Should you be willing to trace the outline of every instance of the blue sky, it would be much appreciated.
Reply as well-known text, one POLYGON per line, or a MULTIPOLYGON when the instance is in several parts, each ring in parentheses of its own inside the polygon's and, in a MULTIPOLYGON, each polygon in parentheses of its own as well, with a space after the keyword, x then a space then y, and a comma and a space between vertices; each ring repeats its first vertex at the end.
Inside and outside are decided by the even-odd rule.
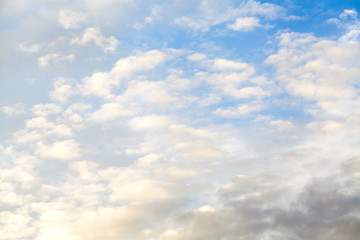
POLYGON ((353 240, 360 238, 360 137, 360 43, 359 3, 355 1, 245 1, 185 0, 181 1, 99 0, 54 1, 34 0, 14 0, 0 3, 0 132, 0 240, 20 239, 25 240, 63 239, 80 240, 104 239, 177 240, 217 239, 226 240, 310 239, 353 240))

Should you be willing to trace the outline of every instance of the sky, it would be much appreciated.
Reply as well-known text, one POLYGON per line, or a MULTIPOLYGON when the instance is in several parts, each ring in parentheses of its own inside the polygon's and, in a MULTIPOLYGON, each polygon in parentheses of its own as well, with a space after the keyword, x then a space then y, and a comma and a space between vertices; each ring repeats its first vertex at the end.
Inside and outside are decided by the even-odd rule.
POLYGON ((0 240, 274 240, 359 240, 360 236, 360 6, 359 1, 303 0, 256 1, 252 0, 153 0, 13 0, 0 3, 0 240))

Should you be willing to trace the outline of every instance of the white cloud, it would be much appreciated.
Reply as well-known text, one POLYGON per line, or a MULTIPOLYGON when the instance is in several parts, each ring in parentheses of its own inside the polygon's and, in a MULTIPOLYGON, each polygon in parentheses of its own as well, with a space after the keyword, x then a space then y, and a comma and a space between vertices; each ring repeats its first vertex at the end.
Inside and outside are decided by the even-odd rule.
POLYGON ((132 116, 134 113, 134 111, 126 107, 119 103, 106 103, 101 106, 100 109, 93 112, 89 115, 89 119, 96 122, 102 122, 106 121, 113 120, 120 116, 132 116))
POLYGON ((235 22, 231 24, 227 25, 227 29, 228 28, 235 31, 251 31, 255 29, 257 27, 261 26, 259 23, 259 19, 255 17, 240 17, 242 18, 237 18, 235 22))
POLYGON ((39 57, 37 60, 40 68, 42 68, 42 69, 47 67, 50 65, 56 65, 61 63, 70 62, 74 62, 76 58, 75 54, 62 55, 57 53, 52 53, 54 54, 50 54, 43 56, 39 57))
POLYGON ((150 167, 160 159, 161 155, 152 153, 153 154, 148 154, 141 158, 139 158, 137 164, 142 167, 150 167))
POLYGON ((57 122, 67 124, 65 125, 70 126, 75 130, 80 130, 86 127, 84 123, 84 119, 83 112, 87 111, 87 110, 91 109, 92 106, 88 104, 80 103, 74 103, 68 107, 62 114, 62 118, 57 118, 57 122))
POLYGON ((42 142, 37 142, 36 147, 35 153, 41 157, 44 158, 50 158, 59 160, 64 161, 75 159, 81 156, 81 151, 79 145, 76 141, 72 140, 66 140, 62 141, 57 141, 50 145, 47 145, 42 142))
POLYGON ((205 205, 196 210, 198 212, 203 213, 207 213, 211 214, 215 212, 216 211, 215 208, 211 207, 213 206, 207 205, 205 205))
POLYGON ((139 179, 131 182, 125 181, 127 182, 118 182, 115 180, 111 183, 114 190, 110 197, 110 202, 125 201, 158 201, 167 200, 174 197, 172 193, 167 188, 172 184, 160 182, 148 179, 139 179))
POLYGON ((1 111, 8 116, 12 116, 21 115, 26 113, 25 107, 23 103, 18 103, 11 105, 7 106, 3 106, 1 107, 1 111))
POLYGON ((200 142, 191 142, 189 143, 185 143, 176 145, 175 148, 182 151, 183 153, 183 157, 186 159, 197 162, 223 159, 226 157, 226 153, 224 152, 216 146, 213 145, 208 143, 200 142))
POLYGON ((170 94, 166 88, 166 84, 161 81, 135 81, 137 80, 129 82, 128 87, 122 97, 127 98, 127 101, 135 105, 138 103, 141 103, 148 106, 152 106, 163 107, 168 106, 174 103, 177 99, 175 96, 170 94))
POLYGON ((259 98, 271 95, 269 91, 266 91, 259 87, 248 87, 240 88, 230 87, 230 86, 224 89, 224 93, 235 98, 241 99, 242 98, 248 98, 255 97, 259 98))
POLYGON ((55 137, 62 137, 60 138, 66 137, 73 136, 73 132, 71 128, 63 124, 56 124, 53 122, 49 121, 44 117, 37 117, 25 120, 25 128, 18 130, 13 134, 15 142, 22 144, 46 138, 50 136, 55 137))
POLYGON ((213 67, 215 70, 226 71, 242 71, 252 67, 251 65, 238 61, 233 61, 225 59, 215 59, 213 63, 213 67))
POLYGON ((75 90, 74 88, 71 80, 63 78, 58 78, 58 79, 54 81, 53 86, 54 90, 49 93, 50 98, 57 101, 61 103, 66 103, 70 96, 71 96, 74 94, 75 90))
POLYGON ((268 20, 273 20, 279 18, 285 17, 285 9, 277 5, 268 3, 261 3, 253 0, 243 1, 239 7, 234 7, 225 2, 221 4, 215 1, 205 1, 205 0, 200 3, 198 10, 194 13, 196 14, 179 17, 174 20, 174 23, 191 29, 195 31, 209 31, 212 27, 235 20, 235 23, 228 25, 228 28, 238 31, 247 31, 251 30, 255 27, 259 26, 258 21, 256 16, 261 16, 268 20))
POLYGON ((359 48, 357 44, 343 45, 335 41, 317 39, 310 34, 286 33, 282 33, 279 37, 281 47, 277 53, 272 55, 267 58, 266 63, 274 66, 277 72, 278 78, 284 85, 287 91, 291 94, 318 101, 352 98, 356 95, 356 89, 352 86, 360 76, 360 71, 356 66, 359 62, 358 50, 359 48))
MULTIPOLYGON (((56 68, 39 71, 33 54, 20 59, 5 58, 4 94, 6 102, 26 101, 31 117, 4 121, 6 130, 16 129, 15 133, 4 136, 0 146, 0 239, 71 240, 155 239, 164 240, 203 239, 211 240, 226 239, 309 239, 352 240, 359 237, 359 204, 360 148, 359 49, 352 11, 344 11, 343 21, 354 28, 337 41, 334 36, 327 39, 325 32, 310 34, 285 33, 280 29, 266 32, 278 36, 278 45, 274 46, 270 35, 261 40, 265 45, 254 50, 251 33, 246 45, 235 49, 234 35, 224 28, 237 23, 236 19, 258 19, 257 26, 277 18, 285 18, 284 9, 275 5, 249 0, 235 2, 231 0, 175 1, 171 4, 128 0, 86 0, 57 2, 58 12, 49 1, 36 1, 40 10, 35 15, 28 1, 15 0, 3 6, 23 4, 25 12, 11 12, 14 16, 4 20, 5 28, 2 49, 11 54, 15 51, 36 52, 38 47, 25 43, 22 50, 13 48, 23 39, 48 41, 60 32, 67 34, 48 44, 41 44, 41 50, 60 54, 43 59, 44 68, 66 62, 66 54, 74 52, 79 60, 70 68, 56 68), (173 25, 173 18, 186 20, 182 24, 207 33, 190 33, 173 25), (115 54, 105 54, 101 48, 110 51, 117 49, 109 36, 122 36, 124 42, 115 54), (16 88, 27 77, 40 79, 26 89, 30 94, 16 88), (47 31, 57 17, 66 30, 57 28, 47 31), (75 38, 78 45, 95 45, 98 50, 83 48, 68 42, 75 38), (128 29, 143 19, 149 28, 128 29), (265 54, 271 54, 265 66, 257 60, 266 58, 265 54), (85 22, 99 28, 80 29, 85 22), (175 44, 183 49, 165 49, 175 44), (165 47, 161 50, 148 50, 155 46, 165 47), (10 74, 12 67, 22 70, 10 74), (47 104, 47 97, 56 102, 47 104), (84 19, 82 13, 90 14, 84 19)), ((24 111, 24 104, 1 107, 4 114, 15 115, 24 111)), ((323 19, 320 15, 312 16, 311 10, 303 22, 305 28, 312 18, 323 19)), ((238 24, 239 31, 252 29, 251 22, 238 24)))
POLYGON ((334 133, 342 129, 343 129, 344 125, 342 123, 331 121, 327 121, 323 122, 312 122, 307 124, 306 127, 306 128, 316 131, 320 130, 326 133, 334 133))
POLYGON ((40 116, 45 116, 57 114, 63 111, 63 108, 55 104, 37 104, 32 107, 32 111, 35 115, 40 116))
POLYGON ((152 69, 164 62, 166 58, 166 54, 158 50, 153 50, 143 53, 141 52, 134 56, 130 56, 126 58, 119 59, 111 70, 110 72, 99 72, 95 73, 91 76, 83 79, 83 83, 80 87, 83 95, 88 95, 93 94, 98 96, 107 97, 112 97, 111 91, 111 87, 120 85, 122 81, 136 73, 152 69))
POLYGON ((195 53, 191 55, 190 54, 187 58, 189 59, 187 60, 194 61, 200 61, 205 59, 206 57, 206 55, 201 53, 195 53))
POLYGON ((113 36, 107 38, 107 37, 103 36, 99 28, 97 28, 91 27, 93 28, 88 28, 84 31, 82 36, 79 38, 75 38, 71 40, 71 43, 74 44, 82 45, 84 46, 93 43, 97 46, 103 48, 104 52, 114 52, 116 49, 119 43, 119 41, 113 36))
POLYGON ((30 53, 38 53, 40 51, 41 47, 41 45, 39 44, 31 44, 23 43, 19 43, 17 46, 16 50, 21 52, 30 53))
POLYGON ((234 107, 224 108, 226 109, 220 108, 216 109, 213 113, 224 117, 228 117, 232 118, 243 117, 247 116, 252 113, 257 112, 263 109, 264 107, 264 105, 257 103, 253 103, 249 104, 239 104, 238 106, 234 107))
POLYGON ((81 23, 85 21, 87 17, 87 14, 66 9, 65 9, 58 11, 58 21, 60 25, 61 26, 66 29, 74 29, 79 28, 81 23))
POLYGON ((139 117, 134 118, 129 121, 129 125, 135 130, 140 130, 157 131, 159 130, 168 128, 173 121, 170 117, 166 116, 156 115, 151 115, 147 116, 139 117))
POLYGON ((284 131, 282 130, 287 130, 291 128, 293 128, 293 124, 289 121, 283 120, 274 120, 269 122, 270 125, 273 126, 279 130, 284 131))
POLYGON ((358 15, 357 11, 354 9, 346 9, 340 14, 340 18, 343 19, 347 19, 348 16, 352 18, 352 19, 356 19, 358 15))
POLYGON ((146 24, 150 23, 154 21, 160 20, 163 14, 163 10, 161 6, 157 5, 153 6, 155 7, 152 7, 151 11, 151 15, 149 16, 144 19, 144 23, 146 24))

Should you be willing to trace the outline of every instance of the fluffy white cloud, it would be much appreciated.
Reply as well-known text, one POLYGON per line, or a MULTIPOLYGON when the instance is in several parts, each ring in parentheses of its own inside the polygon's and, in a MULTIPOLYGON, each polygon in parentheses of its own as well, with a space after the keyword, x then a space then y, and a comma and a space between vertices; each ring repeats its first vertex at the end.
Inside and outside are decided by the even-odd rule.
POLYGON ((353 85, 360 76, 360 70, 356 67, 359 62, 359 49, 358 44, 351 43, 344 45, 336 41, 317 39, 313 36, 309 34, 287 33, 282 33, 279 37, 279 42, 280 48, 278 53, 271 55, 266 61, 267 64, 271 64, 276 68, 279 80, 284 84, 286 89, 289 93, 309 99, 318 100, 351 98, 355 96, 357 91, 353 85))
POLYGON ((268 3, 262 3, 251 0, 241 2, 238 7, 229 6, 227 2, 221 3, 221 4, 215 1, 207 1, 205 0, 200 3, 198 10, 194 16, 183 16, 175 19, 174 23, 191 29, 197 31, 209 31, 211 27, 215 26, 235 20, 235 23, 228 25, 228 28, 238 31, 248 31, 259 25, 257 16, 261 16, 268 20, 272 20, 278 18, 285 17, 285 9, 277 5, 268 3))
POLYGON ((75 61, 76 57, 75 54, 62 55, 58 53, 51 53, 53 54, 48 54, 44 56, 39 57, 37 60, 40 68, 42 68, 42 69, 47 67, 50 65, 56 65, 62 63, 75 61))
POLYGON ((134 118, 129 121, 129 125, 135 130, 140 130, 157 131, 161 129, 165 129, 168 128, 173 121, 170 117, 164 116, 154 115, 150 115, 148 116, 138 117, 134 118))
POLYGON ((238 61, 233 61, 225 59, 215 59, 213 63, 213 67, 215 70, 226 71, 238 71, 245 70, 253 67, 249 65, 249 64, 238 61))
POLYGON ((219 108, 214 111, 214 114, 219 115, 225 117, 230 117, 234 118, 247 116, 252 113, 257 112, 264 108, 264 105, 263 105, 259 103, 252 103, 250 104, 239 104, 238 106, 222 109, 224 108, 219 108))
POLYGON ((24 104, 22 103, 17 103, 15 104, 1 107, 2 112, 7 115, 9 116, 13 116, 25 114, 26 113, 24 104))
POLYGON ((61 112, 63 110, 62 107, 59 106, 55 104, 37 104, 32 107, 32 111, 35 115, 40 116, 45 116, 57 114, 61 112))
MULTIPOLYGON (((7 102, 24 102, 2 107, 3 116, 21 114, 28 107, 27 118, 4 119, 2 129, 15 132, 3 135, 0 147, 0 239, 71 240, 155 239, 162 240, 205 239, 209 240, 302 239, 356 240, 360 234, 359 206, 360 152, 359 146, 360 124, 358 23, 355 10, 344 10, 333 31, 317 31, 323 24, 307 28, 308 24, 319 24, 325 15, 314 15, 312 5, 300 4, 294 8, 289 2, 283 3, 292 11, 304 10, 308 18, 302 18, 301 29, 313 29, 315 33, 293 33, 300 26, 286 21, 296 18, 285 16, 285 9, 277 5, 251 0, 240 1, 188 0, 167 2, 98 0, 58 1, 55 8, 49 1, 37 0, 37 10, 27 1, 15 0, 0 7, 5 28, 1 29, 0 47, 6 61, 1 61, 4 76, 2 95, 7 102), (253 42, 254 34, 247 33, 276 19, 275 30, 263 32, 266 36, 253 42), (76 54, 77 61, 65 68, 63 63, 71 61, 68 53, 76 54), (40 79, 25 88, 26 78, 40 79), (124 44, 119 45, 114 36, 124 39, 124 44), (241 38, 246 38, 246 46, 239 46, 241 38), (347 32, 335 39, 336 31, 347 32), (40 72, 35 59, 46 70, 40 72), (244 32, 239 35, 226 28, 244 32), (96 50, 80 46, 97 46, 96 50), (260 59, 267 59, 265 67, 260 59), (197 31, 189 33, 187 27, 197 31)), ((326 16, 334 15, 330 8, 326 16)))
POLYGON ((98 96, 109 97, 113 96, 111 93, 111 89, 112 87, 120 85, 122 81, 136 73, 139 72, 152 69, 164 62, 166 58, 166 54, 158 50, 152 50, 147 52, 125 58, 119 59, 111 70, 110 72, 98 72, 89 77, 84 78, 81 86, 81 90, 84 95, 88 95, 93 94, 98 96))
POLYGON ((273 126, 279 130, 285 130, 289 129, 293 127, 293 125, 290 121, 280 120, 274 120, 269 122, 270 125, 273 126))
POLYGON ((73 44, 77 44, 82 45, 84 46, 92 43, 99 47, 103 48, 104 52, 114 52, 116 49, 119 43, 119 41, 113 36, 107 38, 107 37, 103 36, 99 28, 87 28, 83 33, 81 37, 75 38, 71 40, 72 45, 73 44))
POLYGON ((81 151, 79 145, 76 141, 72 140, 66 140, 62 141, 57 141, 50 145, 48 145, 42 142, 37 142, 35 153, 41 157, 44 158, 48 158, 60 160, 65 161, 77 158, 81 156, 81 151))
POLYGON ((235 22, 226 26, 230 29, 236 31, 251 31, 260 26, 259 21, 259 19, 255 17, 243 17, 241 18, 237 18, 235 22))
POLYGON ((119 103, 106 103, 100 107, 100 109, 95 111, 90 114, 89 119, 96 122, 101 122, 110 120, 114 120, 116 118, 120 116, 130 116, 134 114, 134 112, 126 107, 119 103))
POLYGON ((49 93, 50 98, 57 101, 61 103, 65 103, 71 95, 73 95, 75 90, 74 89, 72 82, 70 80, 63 78, 58 78, 58 79, 54 81, 53 86, 54 90, 49 93))
POLYGON ((354 9, 346 9, 343 11, 344 12, 340 14, 340 18, 345 19, 349 16, 350 17, 354 19, 356 19, 358 15, 357 11, 354 9))
POLYGON ((41 45, 39 44, 31 44, 23 43, 19 43, 16 49, 17 50, 21 52, 30 53, 36 53, 40 51, 41 47, 41 45))
POLYGON ((81 23, 85 21, 88 15, 82 12, 78 12, 66 9, 63 9, 58 12, 58 21, 60 25, 61 26, 66 29, 74 29, 79 28, 81 23))

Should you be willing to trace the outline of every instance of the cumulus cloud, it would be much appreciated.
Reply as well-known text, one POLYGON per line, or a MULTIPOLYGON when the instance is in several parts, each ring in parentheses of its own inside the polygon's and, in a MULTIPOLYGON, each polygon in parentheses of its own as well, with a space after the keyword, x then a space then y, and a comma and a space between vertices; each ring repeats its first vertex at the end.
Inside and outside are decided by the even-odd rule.
POLYGON ((8 116, 12 116, 21 115, 26 113, 25 107, 23 103, 17 103, 12 105, 6 106, 2 106, 1 108, 2 112, 8 116))
POLYGON ((66 9, 63 9, 58 12, 58 21, 60 25, 61 26, 66 29, 74 29, 79 28, 81 23, 85 21, 88 15, 82 12, 78 12, 66 9))
POLYGON ((152 50, 147 52, 132 56, 125 58, 119 59, 111 70, 110 72, 99 72, 95 73, 89 77, 85 77, 81 86, 80 85, 81 91, 84 95, 88 95, 93 94, 99 96, 108 97, 112 97, 111 91, 112 87, 120 85, 122 81, 136 73, 139 72, 152 69, 164 62, 166 58, 166 54, 161 51, 157 50, 152 50))
POLYGON ((264 106, 261 104, 257 103, 253 103, 251 104, 239 104, 238 106, 227 108, 219 108, 214 111, 214 114, 219 115, 225 117, 232 117, 234 118, 247 116, 252 113, 260 111, 264 106))
POLYGON ((340 18, 342 19, 346 19, 348 17, 352 17, 350 18, 356 19, 358 15, 357 11, 354 9, 346 9, 340 14, 340 18))
POLYGON ((360 72, 356 66, 358 57, 358 44, 342 45, 335 41, 317 39, 310 34, 288 33, 282 33, 279 37, 279 42, 280 48, 278 52, 268 57, 266 63, 275 67, 277 71, 278 79, 283 82, 287 91, 292 94, 319 101, 333 99, 350 98, 356 96, 356 88, 353 87, 354 81, 360 76, 360 72))
POLYGON ((49 93, 50 98, 57 101, 61 103, 65 103, 68 99, 70 97, 76 92, 73 85, 74 85, 70 79, 60 78, 59 78, 53 82, 53 86, 54 90, 49 93))
POLYGON ((235 22, 233 24, 229 24, 227 27, 232 30, 237 31, 251 31, 260 26, 259 21, 259 19, 255 17, 243 17, 241 18, 237 18, 235 22))
POLYGON ((99 109, 94 112, 93 111, 89 117, 91 121, 92 120, 96 122, 100 122, 104 121, 113 120, 120 116, 130 116, 134 114, 132 110, 125 107, 122 104, 118 103, 107 103, 103 105, 99 109))
POLYGON ((50 103, 52 104, 36 104, 32 107, 32 111, 35 115, 40 116, 45 116, 57 114, 61 112, 63 110, 62 107, 59 106, 55 104, 50 103))
POLYGON ((50 145, 48 145, 42 142, 37 142, 35 153, 41 157, 46 159, 47 158, 60 160, 64 161, 73 159, 77 158, 81 155, 81 151, 79 145, 76 141, 72 140, 65 140, 63 141, 57 141, 50 145))
MULTIPOLYGON (((2 4, 7 9, 17 9, 12 17, 4 17, 4 53, 27 52, 23 59, 6 58, 3 85, 5 102, 20 103, 0 107, 5 116, 14 116, 26 113, 26 118, 4 119, 2 128, 7 130, 0 145, 0 239, 71 240, 156 239, 161 240, 208 239, 247 240, 260 239, 299 240, 304 239, 357 240, 360 235, 360 200, 359 196, 360 160, 359 138, 360 134, 359 57, 357 12, 347 8, 337 19, 344 28, 331 30, 332 37, 314 27, 315 33, 295 33, 293 24, 288 24, 285 9, 277 5, 249 0, 239 2, 235 6, 232 0, 176 1, 172 4, 107 0, 86 0, 57 3, 60 11, 53 11, 53 5, 44 1, 37 2, 41 10, 36 12, 25 0, 2 4), (276 29, 253 45, 251 31, 277 19, 276 29), (39 78, 37 82, 25 89, 29 94, 12 87, 22 86, 18 79, 39 78), (34 39, 46 41, 56 35, 56 40, 46 44, 30 44, 34 39), (56 18, 63 29, 55 28, 45 34, 56 18), (238 47, 237 37, 245 37, 248 45, 238 47), (68 68, 51 68, 71 61, 75 65, 68 68), (131 29, 140 20, 147 28, 131 29), (35 57, 40 48, 52 50, 35 57), (123 36, 124 44, 119 45, 115 36, 123 36), (11 65, 23 70, 10 74, 11 65), (79 46, 97 46, 99 51, 79 46), (37 60, 42 71, 32 65, 37 60), (335 37, 338 30, 347 32, 335 37), (169 45, 181 49, 168 49, 169 45), (229 29, 241 32, 241 36, 229 29), (27 36, 29 43, 22 42, 27 36), (283 31, 284 24, 290 28, 283 31)), ((314 18, 324 20, 325 15, 314 15, 307 10, 308 18, 302 19, 305 28, 314 18)), ((326 16, 334 14, 330 8, 326 16)))
POLYGON ((285 17, 285 10, 280 6, 274 4, 257 2, 257 1, 250 0, 241 2, 239 6, 234 8, 227 5, 226 3, 222 4, 217 3, 214 1, 201 1, 198 11, 192 16, 183 16, 175 19, 174 23, 191 29, 195 31, 209 31, 212 27, 235 20, 235 22, 227 25, 228 28, 237 31, 249 31, 259 26, 259 19, 255 16, 260 16, 268 20, 273 20, 278 18, 285 17))
POLYGON ((51 53, 53 54, 48 54, 40 57, 37 59, 39 66, 42 69, 47 67, 50 65, 56 65, 61 63, 70 62, 74 62, 76 58, 75 54, 62 55, 58 53, 51 53))
POLYGON ((119 41, 113 36, 107 38, 107 37, 103 36, 99 28, 87 28, 83 33, 81 37, 78 37, 71 40, 71 43, 85 46, 92 43, 99 47, 103 48, 104 52, 114 52, 116 49, 119 43, 119 41))
POLYGON ((38 53, 40 51, 41 47, 41 45, 39 44, 29 44, 22 42, 24 43, 19 43, 17 46, 16 50, 21 52, 30 53, 38 53))

